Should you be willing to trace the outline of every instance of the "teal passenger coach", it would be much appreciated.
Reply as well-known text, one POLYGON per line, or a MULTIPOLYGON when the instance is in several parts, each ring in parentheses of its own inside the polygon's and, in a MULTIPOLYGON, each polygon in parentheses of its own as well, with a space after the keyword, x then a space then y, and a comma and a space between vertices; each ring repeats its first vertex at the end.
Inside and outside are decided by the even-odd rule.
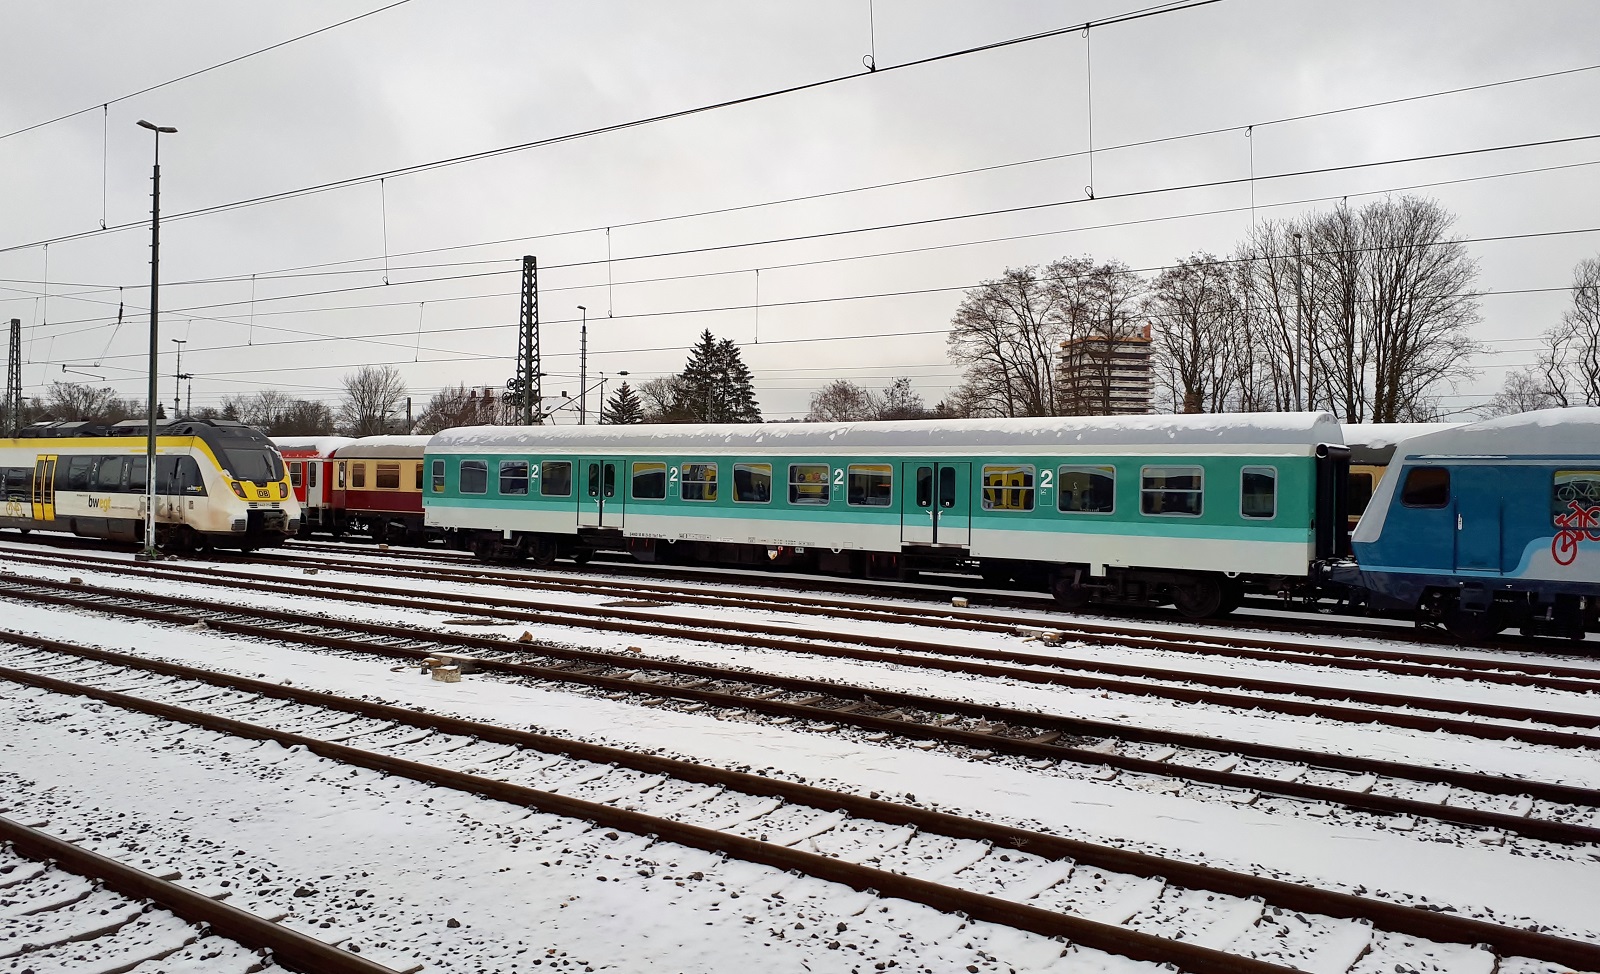
POLYGON ((475 427, 441 431, 426 446, 424 500, 427 526, 447 531, 484 558, 548 562, 563 556, 584 560, 597 551, 628 552, 640 560, 759 563, 893 578, 917 571, 977 567, 986 577, 1047 585, 1061 603, 1173 604, 1192 617, 1231 611, 1246 586, 1288 592, 1307 585, 1315 563, 1344 552, 1346 452, 1339 426, 1325 413, 1243 415, 1080 417, 833 424, 475 427))

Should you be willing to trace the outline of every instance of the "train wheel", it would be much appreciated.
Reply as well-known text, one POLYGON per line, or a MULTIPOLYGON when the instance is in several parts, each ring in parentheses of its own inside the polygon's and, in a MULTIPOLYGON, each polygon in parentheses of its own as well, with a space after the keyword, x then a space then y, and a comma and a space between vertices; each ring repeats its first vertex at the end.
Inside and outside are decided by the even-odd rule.
POLYGON ((1226 613, 1227 599, 1223 584, 1215 576, 1201 575, 1186 580, 1178 585, 1174 593, 1174 604, 1180 614, 1188 618, 1197 619, 1215 617, 1226 613))
POLYGON ((528 548, 530 561, 537 567, 547 567, 555 561, 558 555, 558 547, 554 539, 546 535, 538 535, 532 541, 528 548))
POLYGON ((1051 575, 1050 590, 1058 605, 1070 611, 1077 611, 1089 604, 1093 597, 1093 592, 1080 586, 1079 582, 1083 573, 1082 569, 1067 568, 1058 570, 1051 575))

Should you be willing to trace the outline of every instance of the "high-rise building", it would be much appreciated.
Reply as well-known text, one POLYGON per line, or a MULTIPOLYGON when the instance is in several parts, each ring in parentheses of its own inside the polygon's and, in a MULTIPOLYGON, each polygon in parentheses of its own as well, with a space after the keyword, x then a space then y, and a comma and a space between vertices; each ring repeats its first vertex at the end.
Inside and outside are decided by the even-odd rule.
POLYGON ((1057 381, 1062 412, 1067 415, 1107 415, 1148 414, 1152 410, 1151 329, 1147 323, 1141 331, 1132 331, 1114 338, 1103 335, 1084 336, 1062 341, 1057 367, 1057 381))

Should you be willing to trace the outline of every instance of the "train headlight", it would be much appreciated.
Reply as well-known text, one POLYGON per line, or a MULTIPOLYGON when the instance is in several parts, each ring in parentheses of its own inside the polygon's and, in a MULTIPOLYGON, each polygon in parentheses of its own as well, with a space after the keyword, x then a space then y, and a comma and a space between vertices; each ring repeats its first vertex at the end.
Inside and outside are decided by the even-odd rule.
POLYGON ((289 492, 288 485, 281 481, 278 485, 278 495, 280 499, 287 499, 289 492))
POLYGON ((240 484, 236 481, 230 481, 230 485, 234 493, 241 499, 246 499, 246 495, 244 490, 240 484))

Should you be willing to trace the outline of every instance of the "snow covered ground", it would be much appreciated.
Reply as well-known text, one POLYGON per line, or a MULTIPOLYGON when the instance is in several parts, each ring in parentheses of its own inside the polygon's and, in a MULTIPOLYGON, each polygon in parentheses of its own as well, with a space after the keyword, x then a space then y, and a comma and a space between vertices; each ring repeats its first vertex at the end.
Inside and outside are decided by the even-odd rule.
MULTIPOLYGON (((1126 970, 1148 966, 1083 950, 1063 955, 1060 943, 787 874, 514 808, 342 768, 305 754, 164 727, 108 708, 6 685, 0 703, 0 807, 24 807, 58 834, 88 836, 97 851, 181 863, 190 880, 250 884, 236 895, 330 940, 343 936, 381 960, 415 957, 432 970, 739 970, 755 964, 774 970, 1126 970)), ((1438 905, 1501 922, 1535 922, 1566 936, 1600 942, 1600 864, 1595 851, 1509 839, 1505 845, 1429 841, 1421 834, 1266 811, 1037 771, 1014 761, 976 762, 941 751, 636 705, 563 690, 476 679, 446 685, 373 661, 0 601, 0 627, 506 725, 900 799, 1082 839, 1400 901, 1438 905)), ((1596 787, 1600 769, 1594 753, 1247 712, 754 650, 518 624, 540 638, 715 662, 1009 706, 1596 787)), ((1198 671, 1239 672, 1417 693, 1429 680, 1210 658, 1182 661, 1198 671)), ((446 627, 447 614, 251 593, 241 601, 409 624, 428 632, 446 627)), ((1591 695, 1448 682, 1449 696, 1576 712, 1600 712, 1591 695)), ((1155 651, 1029 643, 1030 651, 1176 666, 1155 651)), ((962 645, 1017 646, 1015 636, 951 634, 962 645)), ((118 580, 117 585, 153 592, 184 592, 178 582, 118 580)), ((463 583, 409 583, 414 591, 493 591, 463 583)), ((64 579, 69 571, 15 565, 16 573, 64 579)), ((883 624, 829 622, 827 628, 883 631, 883 624)), ((1437 969, 1474 969, 1478 961, 1461 954, 1437 969)), ((102 582, 86 563, 69 573, 102 582)))

